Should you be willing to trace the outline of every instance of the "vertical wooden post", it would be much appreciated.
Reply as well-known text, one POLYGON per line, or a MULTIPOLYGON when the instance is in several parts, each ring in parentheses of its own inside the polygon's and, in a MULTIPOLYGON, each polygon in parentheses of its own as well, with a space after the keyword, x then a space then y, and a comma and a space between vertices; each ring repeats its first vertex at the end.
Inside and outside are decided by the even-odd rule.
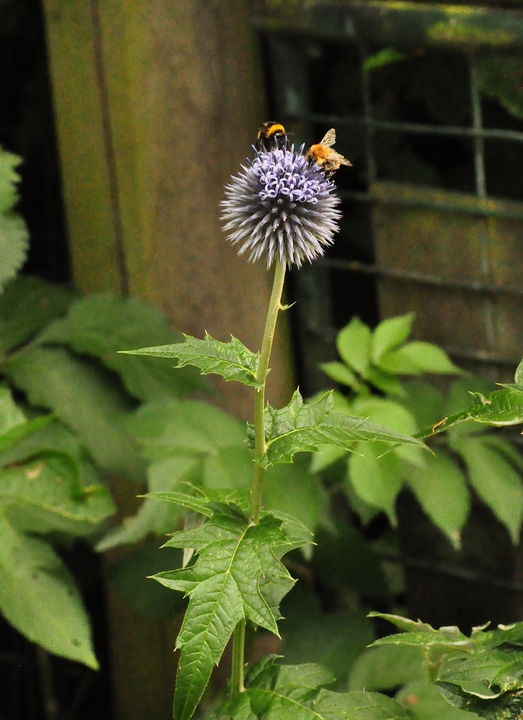
MULTIPOLYGON (((225 241, 218 217, 225 182, 251 152, 250 147, 263 117, 262 83, 255 38, 248 25, 248 0, 133 0, 44 0, 51 72, 74 278, 78 287, 87 292, 104 290, 135 294, 166 309, 176 328, 201 337, 206 330, 219 340, 228 340, 231 332, 254 350, 259 348, 270 290, 270 278, 262 265, 248 265, 225 241)), ((170 715, 174 670, 166 628, 138 617, 109 587, 109 602, 116 717, 128 720, 166 720, 170 715)), ((276 344, 269 388, 269 401, 278 404, 288 399, 291 375, 288 338, 283 322, 276 344)), ((251 393, 242 386, 222 383, 218 399, 225 408, 244 418, 251 418, 251 393)))

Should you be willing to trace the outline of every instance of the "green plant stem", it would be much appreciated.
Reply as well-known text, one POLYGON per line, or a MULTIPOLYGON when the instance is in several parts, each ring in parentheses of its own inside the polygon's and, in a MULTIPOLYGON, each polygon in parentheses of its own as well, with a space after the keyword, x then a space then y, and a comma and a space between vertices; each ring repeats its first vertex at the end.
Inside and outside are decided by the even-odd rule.
MULTIPOLYGON (((265 452, 265 430, 264 421, 265 399, 265 388, 269 362, 273 343, 278 315, 281 308, 281 300, 285 276, 285 267, 278 260, 275 267, 273 284, 262 343, 256 379, 260 387, 255 392, 254 416, 255 438, 255 473, 251 490, 251 524, 258 524, 260 515, 262 495, 262 483, 265 470, 261 467, 260 461, 265 452)), ((233 697, 244 691, 244 684, 245 620, 241 620, 235 628, 233 635, 231 683, 231 692, 233 697)))
POLYGON ((244 668, 245 662, 244 658, 245 652, 245 634, 246 622, 243 618, 238 624, 233 634, 232 659, 231 682, 232 696, 233 698, 244 690, 244 668))
POLYGON ((285 276, 285 266, 277 260, 275 268, 273 283, 265 327, 256 379, 261 388, 255 390, 254 411, 255 451, 255 461, 256 465, 255 474, 251 490, 251 523, 258 524, 260 515, 262 494, 262 483, 265 471, 260 465, 260 461, 265 452, 265 429, 264 422, 265 400, 265 389, 269 363, 275 332, 278 315, 281 308, 281 300, 285 276))

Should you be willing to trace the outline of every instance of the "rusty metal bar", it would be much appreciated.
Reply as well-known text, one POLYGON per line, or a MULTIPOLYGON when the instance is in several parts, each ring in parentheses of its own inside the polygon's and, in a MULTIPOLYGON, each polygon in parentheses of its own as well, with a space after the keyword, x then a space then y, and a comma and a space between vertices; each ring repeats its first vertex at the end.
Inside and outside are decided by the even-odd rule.
POLYGON ((363 117, 339 116, 327 114, 308 113, 296 117, 296 119, 304 119, 308 121, 338 127, 346 126, 351 127, 356 126, 360 127, 368 125, 375 129, 398 132, 404 132, 418 134, 430 134, 448 136, 493 139, 523 142, 523 132, 510 130, 485 128, 481 126, 476 128, 472 127, 448 126, 392 121, 386 121, 363 117))
POLYGON ((386 0, 307 0, 307 2, 283 3, 279 0, 255 0, 252 17, 254 26, 265 32, 298 34, 339 41, 352 41, 371 45, 392 46, 400 49, 437 48, 457 49, 467 53, 472 49, 493 49, 499 52, 513 51, 523 48, 523 11, 514 9, 502 10, 492 8, 433 3, 386 0))
POLYGON ((466 290, 492 296, 499 295, 505 295, 523 297, 523 288, 513 288, 477 281, 457 280, 415 271, 411 271, 365 263, 353 260, 344 260, 332 259, 323 257, 316 262, 321 265, 333 269, 372 275, 379 277, 390 277, 402 281, 415 282, 432 286, 466 290))
POLYGON ((441 211, 457 212, 472 215, 490 217, 499 217, 523 221, 523 210, 512 209, 508 203, 505 207, 491 204, 479 205, 469 205, 429 199, 421 197, 415 198, 398 196, 392 197, 386 197, 370 192, 339 190, 339 194, 342 199, 361 202, 378 203, 412 207, 426 208, 441 211))

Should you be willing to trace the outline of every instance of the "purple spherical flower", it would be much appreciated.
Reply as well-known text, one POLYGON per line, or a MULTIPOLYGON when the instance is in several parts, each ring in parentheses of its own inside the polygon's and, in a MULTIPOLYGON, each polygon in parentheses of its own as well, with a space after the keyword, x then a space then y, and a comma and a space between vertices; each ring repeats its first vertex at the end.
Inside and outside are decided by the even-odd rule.
POLYGON ((240 244, 239 254, 249 252, 249 261, 256 261, 262 257, 266 258, 267 267, 271 267, 276 257, 287 267, 294 265, 300 267, 305 259, 311 262, 323 253, 325 248, 333 243, 333 234, 339 230, 337 221, 342 217, 338 207, 340 200, 335 193, 335 185, 325 174, 319 165, 310 163, 302 153, 285 148, 258 152, 254 160, 242 169, 225 188, 226 200, 222 201, 224 229, 231 244, 240 244))

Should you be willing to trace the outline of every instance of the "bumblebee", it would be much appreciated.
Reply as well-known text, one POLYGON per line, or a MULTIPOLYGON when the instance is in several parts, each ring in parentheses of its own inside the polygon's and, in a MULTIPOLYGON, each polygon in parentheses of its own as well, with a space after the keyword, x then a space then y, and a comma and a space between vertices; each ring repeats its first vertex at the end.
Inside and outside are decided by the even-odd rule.
POLYGON ((255 148, 259 151, 277 149, 281 149, 285 147, 287 138, 287 134, 283 125, 275 121, 267 121, 259 128, 255 144, 255 148))
POLYGON ((311 146, 307 151, 305 156, 311 164, 317 163, 323 170, 327 177, 331 177, 335 171, 339 169, 341 165, 352 166, 352 163, 332 148, 336 141, 336 131, 331 127, 320 142, 311 146))

